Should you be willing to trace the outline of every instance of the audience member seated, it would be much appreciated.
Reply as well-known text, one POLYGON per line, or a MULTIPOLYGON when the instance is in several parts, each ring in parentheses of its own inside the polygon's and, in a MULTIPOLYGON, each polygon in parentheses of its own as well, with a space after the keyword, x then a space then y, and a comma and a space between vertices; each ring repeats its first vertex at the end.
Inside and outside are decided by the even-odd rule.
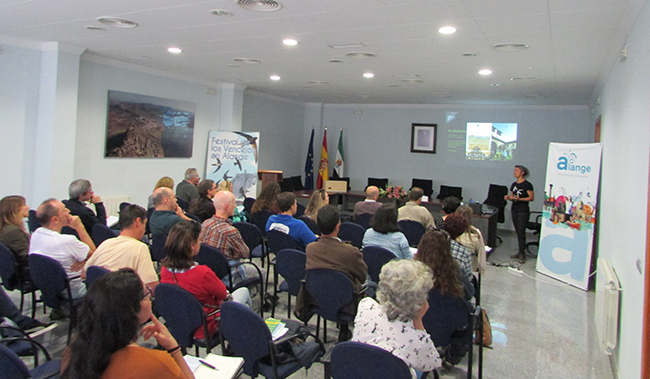
POLYGON ((153 195, 154 201, 155 211, 153 212, 149 221, 149 226, 153 239, 160 238, 166 238, 169 232, 174 225, 184 219, 189 220, 191 219, 185 215, 182 209, 178 206, 175 194, 172 188, 162 187, 155 190, 153 195))
POLYGON ((353 217, 354 219, 361 214, 367 213, 375 215, 376 211, 383 205, 376 200, 379 198, 379 191, 378 187, 374 186, 368 186, 366 189, 366 200, 362 201, 356 203, 353 212, 353 217))
POLYGON ((119 224, 121 228, 120 235, 115 238, 111 238, 103 241, 91 257, 86 262, 82 276, 84 278, 87 269, 91 266, 100 266, 111 271, 116 271, 122 268, 131 268, 137 273, 143 282, 154 290, 158 283, 158 277, 155 271, 148 246, 141 241, 144 235, 146 227, 146 211, 141 207, 137 205, 129 205, 120 212, 119 224))
POLYGON ((100 196, 95 195, 90 182, 84 179, 79 179, 72 182, 69 187, 69 199, 62 201, 70 211, 71 215, 79 216, 88 234, 92 237, 92 231, 94 224, 98 223, 102 225, 106 225, 106 211, 100 196), (94 205, 96 213, 85 204, 88 200, 94 205))
POLYGON ((458 214, 454 213, 448 215, 444 223, 444 230, 450 235, 451 241, 451 249, 452 255, 459 265, 466 277, 470 277, 472 274, 472 252, 467 248, 458 242, 457 238, 467 230, 467 223, 464 217, 458 214))
MULTIPOLYGON (((245 243, 240 233, 232 224, 228 217, 233 215, 236 206, 234 193, 228 191, 220 191, 215 194, 213 201, 215 212, 214 216, 203 222, 199 239, 201 243, 205 243, 218 249, 226 256, 231 264, 239 263, 242 258, 248 258, 250 254, 249 249, 245 243)), ((245 279, 259 276, 257 270, 251 265, 240 265, 232 279, 235 285, 245 279)), ((265 270, 261 269, 263 276, 265 270)))
POLYGON ((444 229, 444 222, 447 216, 455 212, 460 205, 461 205, 461 201, 457 198, 452 196, 445 198, 442 202, 442 210, 443 216, 437 216, 434 221, 436 228, 440 229, 444 229))
MULTIPOLYGON (((158 180, 154 188, 154 191, 159 188, 164 187, 170 188, 174 188, 174 183, 173 179, 167 176, 164 176, 158 180)), ((148 202, 147 209, 154 207, 153 196, 153 194, 148 197, 148 202)))
POLYGON ((22 314, 6 293, 2 287, 0 287, 0 319, 6 318, 12 321, 15 325, 33 338, 51 330, 59 326, 55 322, 43 323, 35 319, 33 319, 22 314))
POLYGON ((451 239, 448 233, 442 230, 436 230, 427 231, 422 238, 418 246, 418 253, 415 258, 424 263, 433 271, 434 287, 442 294, 448 294, 458 297, 462 297, 466 300, 470 300, 474 294, 474 287, 467 276, 463 272, 454 258, 451 253, 451 239))
POLYGON ((280 210, 280 214, 269 217, 266 226, 266 230, 277 230, 289 235, 298 242, 299 249, 304 251, 305 247, 310 243, 315 241, 317 237, 302 220, 297 219, 293 217, 297 210, 297 201, 295 195, 291 192, 283 192, 276 197, 278 206, 280 210))
POLYGON ((377 301, 369 297, 361 300, 355 322, 355 326, 352 341, 366 343, 386 350, 404 361, 411 368, 413 378, 419 377, 424 373, 435 369, 441 366, 439 355, 429 335, 425 330, 422 321, 423 316, 429 308, 427 297, 429 291, 433 285, 432 275, 427 266, 420 262, 411 260, 395 260, 384 265, 381 271, 377 295, 377 301))
MULTIPOLYGON (((336 207, 332 205, 327 205, 318 210, 317 223, 322 235, 317 241, 309 244, 306 248, 306 270, 321 269, 331 269, 343 272, 347 276, 351 279, 354 285, 355 292, 359 292, 366 280, 367 274, 367 266, 363 260, 363 256, 359 249, 349 244, 342 241, 337 237, 341 223, 340 220, 340 213, 336 207)), ((339 333, 339 342, 350 340, 351 334, 347 324, 342 324, 339 333)), ((356 314, 359 299, 357 298, 342 310, 347 313, 352 314, 356 314)), ((299 300, 296 304, 300 304, 299 300)))
POLYGON ((217 190, 220 191, 226 190, 232 192, 233 192, 233 186, 231 181, 227 180, 222 180, 218 182, 217 190))
MULTIPOLYGON (((47 256, 59 262, 69 277, 74 277, 80 274, 86 260, 92 256, 95 246, 78 216, 73 216, 61 201, 51 198, 43 202, 37 209, 37 219, 43 225, 33 233, 31 237, 29 254, 38 254, 47 256), (79 239, 72 235, 59 234, 64 226, 70 226, 78 232, 79 239)), ((77 278, 70 281, 70 288, 73 299, 82 298, 86 293, 86 287, 81 278, 77 278)), ((62 295, 67 297, 67 292, 63 291, 62 295)))
POLYGON ((455 212, 465 218, 467 224, 467 228, 464 233, 459 236, 456 240, 469 249, 472 253, 472 271, 478 271, 482 273, 485 272, 486 264, 486 258, 485 243, 482 234, 479 229, 472 225, 473 213, 471 207, 462 204, 455 212))
POLYGON ((21 282, 30 278, 27 258, 29 251, 29 234, 25 229, 23 219, 28 216, 30 207, 26 205, 25 197, 19 196, 8 196, 0 199, 0 243, 3 243, 14 254, 16 265, 16 273, 15 280, 21 282))
POLYGON ((310 199, 310 201, 305 211, 305 216, 306 216, 315 221, 317 221, 317 215, 319 210, 323 207, 329 204, 329 196, 325 190, 326 189, 319 189, 314 191, 310 199))
MULTIPOLYGON (((230 295, 223 283, 209 267, 204 265, 199 265, 192 259, 200 250, 199 236, 201 231, 201 225, 193 221, 181 221, 172 228, 169 235, 165 246, 166 258, 162 261, 161 282, 177 285, 193 294, 202 305, 207 315, 219 309, 222 303, 228 299, 230 295)), ((244 287, 233 292, 231 300, 247 305, 250 309, 251 305, 249 290, 244 287)), ((217 332, 218 320, 219 312, 207 318, 208 332, 211 337, 217 332)), ((203 327, 198 327, 195 333, 195 338, 205 338, 203 327)))
POLYGON ((212 201, 213 197, 219 190, 216 184, 213 180, 208 179, 201 182, 198 187, 199 198, 192 200, 189 206, 188 212, 198 217, 202 222, 210 218, 214 215, 215 211, 212 201))
POLYGON ((409 192, 409 201, 403 206, 398 209, 398 221, 405 220, 412 220, 421 223, 426 229, 430 229, 434 227, 434 221, 431 212, 425 207, 421 205, 423 193, 422 189, 418 187, 413 187, 409 192))
MULTIPOLYGON (((228 218, 233 222, 247 222, 249 219, 249 214, 244 211, 244 205, 238 205, 235 210, 234 214, 228 218)), ((233 192, 233 185, 231 181, 227 180, 221 180, 217 187, 217 191, 226 191, 233 192)), ((245 199, 246 195, 245 192, 240 188, 240 193, 245 199)))
POLYGON ((370 222, 370 229, 366 230, 363 239, 363 246, 380 246, 392 252, 399 259, 412 259, 413 255, 409 247, 408 241, 403 233, 399 229, 397 222, 397 211, 394 205, 390 204, 383 204, 377 211, 370 222))
POLYGON ((132 269, 125 268, 107 274, 98 279, 90 289, 80 313, 75 336, 63 355, 62 378, 99 378, 108 379, 129 377, 138 378, 166 378, 193 379, 193 374, 184 359, 180 346, 168 330, 152 313, 151 290, 145 287, 136 273, 132 269), (148 339, 153 336, 164 350, 148 349, 135 344, 139 334, 148 339), (141 328, 139 326, 151 320, 152 322, 141 328))
POLYGON ((280 192, 280 187, 277 182, 273 182, 267 184, 262 190, 257 198, 253 204, 251 211, 251 218, 255 224, 255 216, 259 216, 262 211, 268 211, 273 214, 277 214, 280 212, 277 204, 276 197, 280 192))
POLYGON ((196 168, 188 168, 185 173, 184 180, 179 183, 176 188, 176 196, 181 199, 185 201, 189 204, 193 200, 199 198, 199 194, 197 190, 197 187, 200 181, 200 177, 198 173, 196 168))

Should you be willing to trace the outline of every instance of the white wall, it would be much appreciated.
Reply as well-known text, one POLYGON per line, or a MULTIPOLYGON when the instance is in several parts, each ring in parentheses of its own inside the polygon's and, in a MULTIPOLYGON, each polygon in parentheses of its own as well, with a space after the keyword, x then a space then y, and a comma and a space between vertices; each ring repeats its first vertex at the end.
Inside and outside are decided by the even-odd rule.
POLYGON ((602 158, 599 257, 610 259, 622 286, 619 345, 615 358, 615 364, 619 378, 640 378, 644 289, 644 274, 637 271, 637 260, 645 267, 646 242, 650 130, 650 44, 650 2, 645 2, 627 38, 628 57, 625 62, 617 61, 605 81, 605 86, 595 94, 601 98, 601 106, 594 109, 593 123, 601 115, 603 153, 602 158))
POLYGON ((206 88, 215 88, 215 84, 194 82, 143 72, 134 68, 103 64, 99 58, 86 59, 82 58, 80 70, 78 112, 74 172, 75 178, 85 178, 93 182, 93 188, 98 195, 129 195, 135 203, 145 206, 156 182, 161 176, 171 176, 176 184, 182 180, 185 170, 190 167, 196 167, 204 178, 208 132, 219 129, 219 115, 220 91, 215 95, 206 95, 206 88), (196 103, 193 152, 192 158, 104 158, 108 90, 113 90, 196 103))

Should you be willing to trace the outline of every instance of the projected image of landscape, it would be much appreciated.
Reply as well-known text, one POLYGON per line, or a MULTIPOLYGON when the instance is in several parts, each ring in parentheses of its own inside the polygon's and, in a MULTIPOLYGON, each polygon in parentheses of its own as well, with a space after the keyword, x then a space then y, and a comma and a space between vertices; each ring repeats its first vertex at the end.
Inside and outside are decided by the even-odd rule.
POLYGON ((516 148, 517 138, 517 123, 483 123, 471 122, 467 123, 466 144, 466 158, 471 160, 508 161, 513 159, 514 152, 516 148))

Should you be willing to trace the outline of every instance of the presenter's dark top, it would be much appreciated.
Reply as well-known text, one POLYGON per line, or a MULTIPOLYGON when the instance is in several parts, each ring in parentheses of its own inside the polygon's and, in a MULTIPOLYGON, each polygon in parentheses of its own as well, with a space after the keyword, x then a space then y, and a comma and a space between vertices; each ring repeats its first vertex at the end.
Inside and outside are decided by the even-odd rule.
POLYGON ((102 202, 93 204, 97 213, 95 213, 82 202, 77 199, 71 199, 62 201, 70 211, 70 214, 78 216, 81 220, 88 234, 92 237, 92 231, 94 224, 98 223, 106 226, 106 211, 102 202))
MULTIPOLYGON (((525 180, 521 183, 513 182, 510 188, 511 193, 512 192, 513 196, 517 196, 521 198, 528 198, 528 191, 533 191, 533 185, 529 181, 525 180)), ((529 212, 529 201, 521 201, 513 200, 512 207, 512 212, 529 212)))

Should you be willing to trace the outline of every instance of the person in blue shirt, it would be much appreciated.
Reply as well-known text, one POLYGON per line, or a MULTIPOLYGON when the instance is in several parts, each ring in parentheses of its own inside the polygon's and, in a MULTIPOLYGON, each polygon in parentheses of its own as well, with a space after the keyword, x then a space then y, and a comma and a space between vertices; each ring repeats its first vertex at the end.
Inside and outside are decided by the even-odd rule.
POLYGON ((413 259, 413 254, 409 247, 408 241, 405 236, 400 230, 397 224, 398 212, 393 204, 383 204, 376 212, 370 222, 371 228, 366 230, 362 242, 363 246, 380 246, 392 252, 399 259, 413 259))
POLYGON ((300 249, 304 251, 306 245, 316 240, 318 236, 314 234, 302 220, 293 217, 297 211, 297 201, 295 195, 291 192, 283 192, 277 195, 276 200, 281 214, 270 216, 266 225, 266 230, 277 230, 289 235, 298 242, 300 249))

